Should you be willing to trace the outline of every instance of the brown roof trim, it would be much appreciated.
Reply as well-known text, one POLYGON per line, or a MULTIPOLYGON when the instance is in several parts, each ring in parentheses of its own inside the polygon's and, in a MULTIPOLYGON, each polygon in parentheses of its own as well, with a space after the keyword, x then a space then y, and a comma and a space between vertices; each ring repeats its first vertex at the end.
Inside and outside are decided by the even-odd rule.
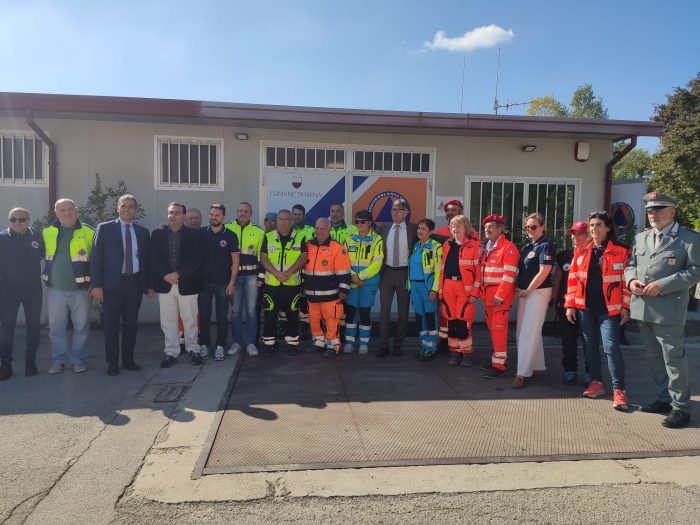
POLYGON ((119 120, 129 117, 139 120, 170 118, 181 119, 198 119, 260 123, 286 123, 290 125, 326 125, 369 128, 401 128, 427 132, 460 133, 467 131, 479 133, 568 134, 603 135, 619 137, 636 136, 660 137, 664 130, 663 124, 651 121, 631 121, 557 118, 522 116, 367 110, 229 103, 198 101, 118 97, 18 93, 0 93, 0 115, 18 115, 32 109, 37 117, 52 118, 68 118, 71 114, 90 115, 108 120, 119 120))

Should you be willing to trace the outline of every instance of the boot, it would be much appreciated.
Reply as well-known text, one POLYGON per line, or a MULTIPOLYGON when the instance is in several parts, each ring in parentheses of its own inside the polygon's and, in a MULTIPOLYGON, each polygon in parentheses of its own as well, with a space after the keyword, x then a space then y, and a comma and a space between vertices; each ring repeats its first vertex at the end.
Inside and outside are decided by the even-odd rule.
POLYGON ((35 361, 32 357, 32 359, 27 359, 25 362, 25 376, 28 377, 36 376, 38 374, 38 370, 35 363, 35 361))
POLYGON ((8 380, 12 376, 13 372, 11 360, 6 358, 3 358, 0 363, 0 381, 8 380))

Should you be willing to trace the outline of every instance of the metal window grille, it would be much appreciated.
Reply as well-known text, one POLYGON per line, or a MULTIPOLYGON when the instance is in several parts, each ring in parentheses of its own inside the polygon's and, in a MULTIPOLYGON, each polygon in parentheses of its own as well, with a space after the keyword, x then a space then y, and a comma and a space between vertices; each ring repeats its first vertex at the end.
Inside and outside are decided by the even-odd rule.
POLYGON ((572 224, 577 206, 578 192, 578 181, 553 182, 544 180, 525 181, 472 179, 467 183, 468 193, 469 217, 473 225, 478 228, 483 217, 493 213, 502 215, 506 221, 506 233, 519 248, 528 242, 527 237, 523 232, 524 220, 528 214, 538 212, 544 215, 549 238, 559 250, 571 243, 565 230, 572 224))
POLYGON ((304 168, 334 170, 345 170, 345 150, 318 148, 307 148, 275 146, 267 146, 265 153, 265 166, 271 168, 304 168))
POLYGON ((402 172, 417 173, 429 173, 431 168, 431 154, 427 153, 413 152, 405 152, 362 150, 354 150, 354 169, 358 171, 368 171, 390 173, 402 172))
POLYGON ((199 139, 159 138, 158 143, 160 151, 159 182, 160 187, 215 189, 221 189, 221 178, 219 171, 221 167, 221 140, 199 139))
POLYGON ((45 184, 44 165, 44 155, 43 144, 40 138, 34 135, 28 134, 0 132, 0 183, 35 184, 45 184))

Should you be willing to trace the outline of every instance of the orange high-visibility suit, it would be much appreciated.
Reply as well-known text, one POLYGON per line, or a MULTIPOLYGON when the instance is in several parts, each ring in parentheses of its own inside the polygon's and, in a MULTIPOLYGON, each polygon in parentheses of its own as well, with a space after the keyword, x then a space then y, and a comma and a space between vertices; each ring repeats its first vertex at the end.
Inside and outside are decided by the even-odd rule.
POLYGON ((455 352, 465 355, 471 354, 473 350, 470 326, 470 318, 473 322, 474 306, 469 301, 470 297, 478 298, 480 291, 481 275, 480 254, 481 248, 480 243, 472 238, 468 238, 459 246, 453 241, 447 240, 443 246, 443 257, 441 262, 440 287, 441 311, 448 323, 448 347, 450 352, 455 352), (459 275, 449 276, 446 271, 445 265, 452 249, 458 249, 459 275))
POLYGON ((340 297, 340 293, 348 294, 351 286, 351 265, 346 249, 339 243, 329 237, 326 241, 321 242, 316 238, 309 240, 301 250, 308 252, 308 258, 303 270, 305 287, 309 308, 309 318, 312 337, 314 345, 320 349, 325 347, 339 353, 340 345, 338 327, 345 310, 340 297), (325 335, 321 324, 321 320, 325 321, 325 335))
POLYGON ((514 299, 516 288, 515 282, 520 254, 516 246, 501 234, 489 251, 484 251, 482 259, 482 294, 485 305, 487 326, 489 330, 493 347, 492 364, 493 368, 505 371, 507 352, 508 320, 510 309, 514 299), (495 299, 501 300, 500 306, 493 303, 495 299))

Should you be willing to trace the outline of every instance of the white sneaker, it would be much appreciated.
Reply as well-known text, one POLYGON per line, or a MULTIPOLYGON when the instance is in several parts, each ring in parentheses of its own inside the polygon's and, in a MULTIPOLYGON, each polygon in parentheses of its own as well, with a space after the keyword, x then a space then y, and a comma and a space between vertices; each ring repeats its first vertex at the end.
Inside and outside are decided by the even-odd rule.
POLYGON ((65 366, 64 362, 54 361, 48 371, 48 374, 56 374, 61 373, 65 366))
POLYGON ((224 358, 224 348, 221 346, 217 346, 215 350, 214 357, 215 361, 222 361, 224 358))
POLYGON ((88 370, 85 364, 81 361, 77 361, 77 362, 73 364, 73 371, 77 373, 82 373, 88 370))
POLYGON ((208 359, 209 355, 209 351, 207 346, 205 345, 200 345, 200 357, 204 360, 208 359))
POLYGON ((237 355, 242 349, 242 348, 241 344, 237 343, 233 343, 226 353, 229 355, 237 355))
POLYGON ((252 344, 247 345, 246 350, 247 354, 250 356, 256 356, 259 354, 258 350, 255 345, 251 343, 252 344))
POLYGON ((358 354, 363 355, 369 354, 368 353, 368 345, 364 344, 361 344, 359 347, 358 354))
POLYGON ((346 342, 343 347, 343 353, 352 353, 354 349, 354 345, 352 343, 346 342))

